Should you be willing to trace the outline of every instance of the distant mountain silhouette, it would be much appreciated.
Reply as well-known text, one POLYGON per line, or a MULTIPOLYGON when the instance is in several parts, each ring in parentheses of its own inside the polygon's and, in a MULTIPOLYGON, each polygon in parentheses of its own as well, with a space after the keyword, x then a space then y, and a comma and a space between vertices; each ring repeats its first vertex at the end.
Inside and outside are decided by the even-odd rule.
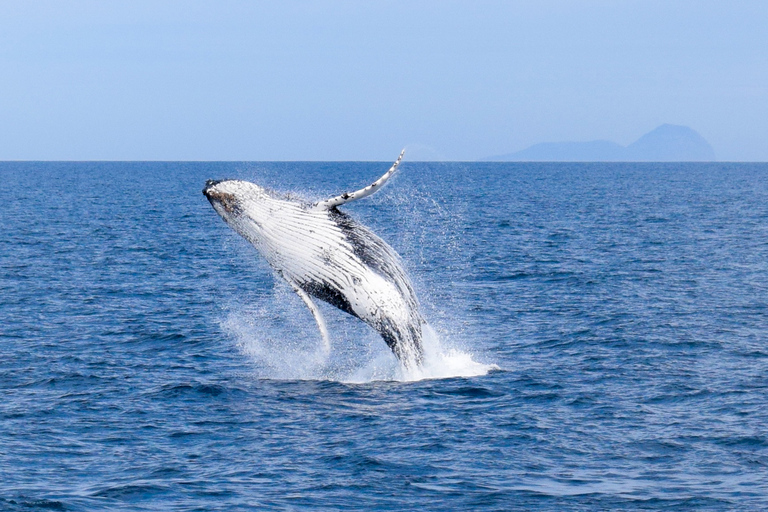
POLYGON ((633 161, 712 161, 716 160, 713 148, 699 133, 688 127, 667 124, 663 124, 652 131, 644 135, 625 149, 633 161))
POLYGON ((699 134, 689 127, 669 124, 663 124, 626 147, 610 141, 601 140, 586 142, 553 142, 536 144, 518 152, 486 158, 483 161, 712 161, 716 159, 712 146, 699 134))

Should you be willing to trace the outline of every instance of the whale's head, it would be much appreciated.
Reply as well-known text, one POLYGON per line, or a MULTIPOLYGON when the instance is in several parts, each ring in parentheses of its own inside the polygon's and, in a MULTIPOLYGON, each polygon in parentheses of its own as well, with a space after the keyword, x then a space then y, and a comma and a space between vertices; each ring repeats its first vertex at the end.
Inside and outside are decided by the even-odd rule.
POLYGON ((263 188, 253 183, 239 180, 208 180, 202 192, 225 222, 243 236, 251 241, 255 242, 262 223, 269 214, 270 204, 274 201, 270 194, 263 188))
POLYGON ((228 217, 232 217, 240 214, 242 209, 240 196, 242 187, 238 181, 234 180, 226 180, 222 181, 212 180, 207 180, 204 188, 203 193, 217 212, 226 220, 228 217))

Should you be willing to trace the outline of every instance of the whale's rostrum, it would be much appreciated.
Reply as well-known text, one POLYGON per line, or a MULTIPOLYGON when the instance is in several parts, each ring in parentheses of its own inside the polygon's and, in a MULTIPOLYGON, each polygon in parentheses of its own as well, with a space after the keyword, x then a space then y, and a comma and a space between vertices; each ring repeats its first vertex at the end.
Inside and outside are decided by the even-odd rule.
POLYGON ((423 354, 421 340, 424 321, 412 286, 404 270, 399 256, 388 244, 338 208, 344 204, 367 196, 379 190, 395 172, 403 156, 404 150, 389 170, 378 180, 365 188, 312 204, 302 202, 266 189, 250 182, 238 180, 208 181, 203 192, 215 209, 228 225, 250 242, 264 257, 275 271, 289 283, 310 309, 322 334, 326 350, 331 348, 323 317, 312 298, 320 299, 360 319, 377 331, 406 368, 422 364, 423 354))

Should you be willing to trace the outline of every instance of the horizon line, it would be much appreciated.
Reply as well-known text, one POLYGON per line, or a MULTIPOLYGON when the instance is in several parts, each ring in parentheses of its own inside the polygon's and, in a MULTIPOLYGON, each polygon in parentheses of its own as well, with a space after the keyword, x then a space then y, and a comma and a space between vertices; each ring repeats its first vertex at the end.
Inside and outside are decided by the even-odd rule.
MULTIPOLYGON (((390 160, 254 160, 237 159, 227 160, 170 160, 160 159, 156 160, 150 159, 127 160, 97 159, 90 160, 86 159, 39 160, 29 159, 11 159, 7 160, 0 160, 0 163, 234 163, 253 162, 276 163, 373 163, 390 162, 390 160)), ((754 160, 487 160, 404 160, 403 163, 411 162, 428 163, 569 163, 573 164, 578 163, 768 163, 768 161, 754 160)))

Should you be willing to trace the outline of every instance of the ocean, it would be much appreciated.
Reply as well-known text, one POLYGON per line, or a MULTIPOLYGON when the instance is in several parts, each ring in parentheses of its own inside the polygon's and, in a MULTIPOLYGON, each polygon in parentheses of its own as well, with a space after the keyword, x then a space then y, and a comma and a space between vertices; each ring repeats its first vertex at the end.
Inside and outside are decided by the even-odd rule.
POLYGON ((406 161, 380 193, 341 207, 399 251, 430 325, 427 363, 419 372, 404 372, 379 336, 361 321, 323 304, 333 347, 329 358, 318 357, 322 340, 309 310, 249 244, 224 224, 201 193, 205 179, 242 178, 313 201, 365 186, 385 172, 391 162, 48 162, 0 162, 3 191, 0 246, 0 510, 135 511, 356 510, 768 510, 768 164, 694 163, 427 163, 406 161))

